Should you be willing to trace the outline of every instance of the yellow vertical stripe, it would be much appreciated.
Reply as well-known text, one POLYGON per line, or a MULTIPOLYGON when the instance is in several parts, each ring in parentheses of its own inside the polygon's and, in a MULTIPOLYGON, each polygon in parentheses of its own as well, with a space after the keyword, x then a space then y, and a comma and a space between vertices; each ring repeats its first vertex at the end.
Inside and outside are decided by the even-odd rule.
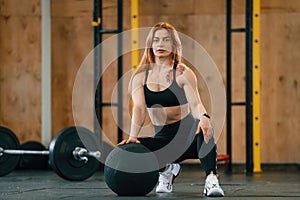
POLYGON ((131 0, 131 26, 132 32, 131 30, 132 36, 131 35, 132 49, 132 69, 135 70, 138 65, 139 61, 138 41, 138 19, 139 21, 138 12, 138 0, 131 0))
POLYGON ((253 0, 253 161, 254 166, 253 171, 256 172, 260 172, 262 171, 261 167, 260 150, 260 0, 253 0))

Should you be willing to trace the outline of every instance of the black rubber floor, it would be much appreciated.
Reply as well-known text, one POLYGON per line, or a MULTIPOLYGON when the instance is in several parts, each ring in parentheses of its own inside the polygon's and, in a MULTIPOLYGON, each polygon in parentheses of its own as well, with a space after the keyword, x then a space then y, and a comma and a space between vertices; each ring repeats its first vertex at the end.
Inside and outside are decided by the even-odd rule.
POLYGON ((248 176, 243 173, 234 173, 229 175, 219 171, 220 175, 219 179, 222 187, 225 193, 225 197, 221 198, 208 198, 203 196, 203 190, 205 177, 202 170, 194 167, 184 167, 181 175, 175 180, 174 187, 174 192, 170 194, 157 194, 153 191, 146 196, 142 197, 119 197, 108 188, 104 180, 103 172, 99 171, 87 180, 80 182, 73 182, 65 180, 56 175, 53 171, 49 170, 34 171, 30 170, 16 170, 9 174, 0 178, 0 199, 23 199, 27 200, 42 199, 100 199, 98 200, 115 199, 130 200, 134 199, 141 200, 145 199, 149 200, 156 199, 233 199, 273 199, 300 199, 300 173, 298 170, 290 172, 274 171, 270 172, 264 171, 259 174, 255 174, 252 176, 248 176))

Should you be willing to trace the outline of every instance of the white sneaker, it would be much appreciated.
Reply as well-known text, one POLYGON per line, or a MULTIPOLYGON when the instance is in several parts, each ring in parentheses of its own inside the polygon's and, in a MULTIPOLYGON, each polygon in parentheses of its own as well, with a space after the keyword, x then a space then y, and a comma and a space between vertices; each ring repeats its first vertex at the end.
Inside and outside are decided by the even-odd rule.
POLYGON ((159 172, 159 183, 157 187, 156 188, 156 193, 169 193, 173 191, 173 182, 176 177, 180 174, 181 170, 181 168, 179 164, 169 164, 168 166, 167 164, 166 170, 163 172, 159 172))
POLYGON ((216 175, 212 174, 208 175, 205 182, 204 195, 210 197, 223 197, 224 195, 224 193, 219 184, 219 182, 216 175))

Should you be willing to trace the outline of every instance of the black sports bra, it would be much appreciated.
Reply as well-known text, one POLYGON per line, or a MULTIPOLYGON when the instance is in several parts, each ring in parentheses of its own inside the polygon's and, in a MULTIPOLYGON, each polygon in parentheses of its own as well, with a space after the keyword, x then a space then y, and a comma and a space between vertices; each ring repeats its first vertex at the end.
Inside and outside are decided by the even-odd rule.
POLYGON ((176 81, 176 70, 177 62, 175 62, 173 66, 173 80, 170 86, 164 90, 162 91, 151 91, 147 86, 148 71, 149 69, 146 70, 146 73, 144 87, 144 91, 146 104, 148 108, 153 107, 164 107, 177 106, 185 104, 188 102, 185 94, 184 89, 179 86, 176 81))

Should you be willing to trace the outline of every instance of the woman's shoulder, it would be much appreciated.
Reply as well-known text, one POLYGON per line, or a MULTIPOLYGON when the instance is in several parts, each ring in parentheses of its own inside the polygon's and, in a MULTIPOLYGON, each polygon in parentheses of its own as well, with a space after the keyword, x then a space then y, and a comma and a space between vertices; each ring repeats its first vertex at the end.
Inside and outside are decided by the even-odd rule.
POLYGON ((143 84, 143 81, 145 77, 145 72, 140 72, 136 74, 135 74, 132 80, 133 80, 134 84, 143 84))
POLYGON ((183 63, 181 63, 177 65, 176 70, 177 74, 187 76, 185 75, 189 76, 194 74, 193 70, 185 64, 183 63))
POLYGON ((180 64, 179 64, 176 70, 177 75, 177 82, 181 88, 182 87, 185 85, 188 85, 196 80, 196 76, 194 72, 191 68, 186 65, 182 63, 180 64), (180 74, 181 72, 181 76, 180 74))

